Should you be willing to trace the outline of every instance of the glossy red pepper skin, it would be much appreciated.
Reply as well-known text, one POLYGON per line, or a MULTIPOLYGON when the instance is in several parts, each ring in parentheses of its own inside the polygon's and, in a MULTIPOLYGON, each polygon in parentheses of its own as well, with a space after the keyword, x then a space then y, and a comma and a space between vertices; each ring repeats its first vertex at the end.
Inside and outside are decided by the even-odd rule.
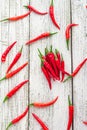
POLYGON ((83 121, 83 124, 87 125, 87 121, 83 121))
POLYGON ((35 38, 31 40, 30 40, 25 44, 28 45, 32 44, 32 43, 44 38, 51 36, 57 33, 57 32, 52 33, 48 32, 44 32, 46 33, 43 33, 35 38))
POLYGON ((32 6, 31 5, 25 6, 23 6, 29 9, 37 14, 41 15, 45 15, 49 13, 48 12, 44 12, 44 13, 39 11, 32 6))
POLYGON ((49 102, 45 103, 40 103, 38 102, 32 103, 28 106, 33 106, 38 108, 42 108, 47 107, 53 105, 58 99, 58 95, 56 98, 49 102))
POLYGON ((7 74, 17 62, 20 58, 22 53, 23 45, 22 47, 19 52, 18 52, 9 66, 6 72, 7 74))
POLYGON ((44 123, 36 114, 32 113, 33 116, 38 122, 41 126, 43 130, 50 130, 48 128, 44 123))
POLYGON ((8 125, 6 129, 7 130, 8 130, 8 128, 17 123, 22 119, 25 117, 29 110, 29 107, 27 107, 25 111, 20 115, 16 118, 11 121, 8 125))
POLYGON ((60 30, 60 28, 55 19, 54 13, 54 9, 53 0, 51 2, 51 4, 49 10, 50 17, 55 26, 60 30))
POLYGON ((27 13, 19 16, 8 18, 4 19, 0 21, 0 22, 9 21, 16 21, 24 18, 28 16, 29 14, 30 16, 31 11, 30 11, 27 13))
POLYGON ((74 24, 70 24, 66 27, 65 34, 66 40, 67 50, 69 50, 69 43, 70 33, 70 29, 75 26, 78 26, 78 24, 72 23, 74 24))
POLYGON ((27 65, 28 65, 28 62, 26 62, 26 63, 22 65, 18 68, 11 72, 6 74, 7 75, 0 80, 0 81, 11 78, 12 77, 19 72, 27 65))
POLYGON ((69 108, 69 117, 68 121, 67 130, 70 130, 73 120, 74 112, 74 107, 71 103, 70 98, 70 96, 68 96, 69 108))
MULTIPOLYGON (((63 56, 60 57, 62 57, 61 60, 61 66, 62 70, 65 70, 65 63, 63 59, 63 56)), ((61 83, 64 79, 65 75, 66 74, 62 72, 62 76, 61 83)))
POLYGON ((6 58, 8 54, 17 42, 16 40, 14 43, 13 43, 9 46, 7 48, 3 54, 2 54, 1 58, 1 62, 5 62, 6 60, 6 58))
POLYGON ((3 101, 4 102, 12 97, 21 87, 29 81, 30 80, 26 80, 24 81, 19 84, 8 93, 5 97, 3 101))

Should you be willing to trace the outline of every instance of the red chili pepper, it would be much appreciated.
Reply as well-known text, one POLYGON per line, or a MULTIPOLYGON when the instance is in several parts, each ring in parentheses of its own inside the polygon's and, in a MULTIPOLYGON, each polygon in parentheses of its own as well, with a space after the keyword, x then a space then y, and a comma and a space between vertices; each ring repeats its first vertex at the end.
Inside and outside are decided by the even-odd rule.
POLYGON ((26 45, 30 45, 30 44, 39 40, 43 38, 51 36, 57 33, 57 32, 52 33, 48 32, 44 33, 42 33, 42 34, 33 39, 28 41, 26 44, 26 45))
POLYGON ((53 0, 51 0, 51 4, 49 10, 50 17, 55 26, 60 30, 60 28, 55 19, 54 12, 54 7, 53 0))
POLYGON ((83 124, 87 125, 87 121, 83 121, 83 124))
MULTIPOLYGON (((46 59, 50 65, 51 65, 55 72, 56 76, 58 76, 58 71, 57 68, 55 60, 55 56, 53 52, 52 51, 52 45, 50 48, 50 52, 49 52, 46 47, 45 52, 47 49, 46 57, 46 59)), ((60 77, 58 77, 58 78, 59 78, 60 77)))
POLYGON ((43 129, 44 130, 50 130, 48 128, 44 123, 36 114, 32 113, 33 117, 37 120, 43 129))
POLYGON ((24 18, 28 16, 29 14, 30 16, 31 11, 29 11, 29 12, 20 16, 13 17, 4 19, 0 21, 0 22, 9 21, 16 21, 24 18))
POLYGON ((65 82, 69 79, 75 77, 76 75, 83 66, 87 60, 87 58, 85 58, 77 67, 71 75, 72 76, 70 76, 63 81, 65 82))
POLYGON ((66 28, 65 34, 66 40, 67 50, 69 50, 69 43, 70 33, 70 29, 75 26, 78 26, 78 24, 76 24, 72 23, 74 24, 69 24, 66 28))
POLYGON ((29 107, 27 107, 25 111, 20 115, 16 118, 11 121, 8 125, 6 129, 7 130, 8 130, 8 128, 17 123, 22 119, 25 117, 29 110, 29 107))
POLYGON ((48 14, 48 12, 44 12, 44 13, 39 11, 30 5, 26 6, 23 6, 28 9, 29 9, 34 12, 40 15, 44 15, 48 14))
MULTIPOLYGON (((61 54, 61 66, 62 70, 65 70, 65 63, 63 59, 63 56, 61 54)), ((65 75, 66 74, 62 72, 62 76, 61 83, 64 79, 65 75)))
POLYGON ((70 100, 70 96, 68 96, 69 109, 69 117, 68 121, 67 130, 70 130, 73 120, 74 112, 74 107, 71 102, 70 100))
MULTIPOLYGON (((39 56, 42 61, 43 66, 50 72, 55 79, 59 80, 54 71, 50 65, 46 60, 42 59, 42 55, 39 53, 39 55, 39 56)), ((38 49, 38 53, 39 52, 41 51, 38 49)))
POLYGON ((3 62, 7 61, 6 60, 7 55, 13 47, 13 46, 18 42, 16 41, 9 46, 7 48, 3 54, 2 53, 1 60, 3 62))
POLYGON ((17 62, 20 58, 22 53, 23 46, 22 46, 19 52, 18 52, 13 60, 9 66, 6 73, 8 73, 17 62))
POLYGON ((37 102, 29 104, 29 106, 32 106, 40 108, 47 107, 53 105, 58 99, 58 95, 56 98, 49 102, 45 103, 39 103, 37 102))
POLYGON ((11 78, 12 77, 19 72, 27 65, 28 65, 28 62, 26 62, 26 63, 22 65, 18 68, 15 70, 11 72, 6 74, 5 77, 3 77, 0 81, 11 78))
POLYGON ((30 80, 26 80, 24 81, 19 84, 8 93, 5 97, 3 101, 4 102, 12 97, 21 87, 29 81, 30 80))
POLYGON ((87 4, 85 7, 87 8, 87 4))

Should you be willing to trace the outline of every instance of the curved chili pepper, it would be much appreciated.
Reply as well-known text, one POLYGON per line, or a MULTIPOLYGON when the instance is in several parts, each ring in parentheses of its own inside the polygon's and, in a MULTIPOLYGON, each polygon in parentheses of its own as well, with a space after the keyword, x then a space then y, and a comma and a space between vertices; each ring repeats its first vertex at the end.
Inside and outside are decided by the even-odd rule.
POLYGON ((30 5, 26 6, 23 6, 26 8, 31 10, 36 13, 40 15, 44 15, 48 14, 48 12, 44 12, 44 13, 39 11, 32 6, 30 5))
POLYGON ((36 114, 32 113, 33 117, 37 120, 43 129, 44 130, 49 130, 49 129, 44 123, 36 114))
POLYGON ((5 77, 3 77, 0 81, 11 78, 12 77, 19 72, 27 65, 28 65, 28 62, 26 62, 26 63, 22 65, 18 68, 15 70, 11 72, 6 74, 5 77))
POLYGON ((29 107, 27 107, 23 113, 16 118, 11 121, 8 125, 6 129, 6 130, 10 129, 8 128, 15 124, 19 122, 19 121, 25 117, 29 110, 29 107))
POLYGON ((87 121, 83 121, 83 124, 87 125, 87 121))
POLYGON ((66 27, 65 34, 66 40, 67 50, 69 50, 69 43, 70 33, 70 29, 75 26, 78 26, 78 24, 76 24, 72 23, 74 24, 70 24, 66 27))
MULTIPOLYGON (((54 70, 56 75, 57 77, 58 75, 58 72, 55 60, 55 56, 53 52, 52 51, 52 46, 50 46, 50 53, 49 50, 46 54, 46 59, 50 64, 54 70)), ((47 50, 47 49, 48 48, 44 49, 47 50)), ((58 77, 58 78, 59 78, 60 77, 58 77)))
POLYGON ((65 82, 69 79, 75 77, 76 75, 80 70, 83 66, 87 60, 87 58, 85 58, 77 67, 71 75, 72 76, 70 76, 63 81, 65 82))
POLYGON ((42 34, 33 39, 28 41, 26 44, 26 45, 30 45, 30 44, 39 40, 53 35, 57 33, 57 32, 52 33, 48 32, 44 33, 42 33, 42 34))
POLYGON ((0 21, 0 22, 9 21, 16 21, 24 18, 28 16, 29 14, 30 16, 31 11, 30 11, 27 13, 19 16, 7 18, 0 21))
MULTIPOLYGON (((65 70, 65 62, 64 62, 62 54, 61 55, 61 66, 62 70, 65 70)), ((64 79, 65 75, 66 74, 62 72, 62 76, 61 83, 64 79)))
POLYGON ((19 52, 18 52, 13 60, 9 66, 6 72, 7 74, 17 62, 20 58, 22 53, 23 46, 22 46, 19 52))
POLYGON ((56 98, 49 102, 45 103, 41 103, 37 102, 29 104, 29 106, 32 106, 40 108, 47 107, 53 105, 58 99, 58 95, 56 98))
POLYGON ((21 87, 29 81, 30 80, 26 80, 22 82, 12 89, 5 97, 3 101, 4 102, 12 97, 21 87))
POLYGON ((7 48, 4 53, 3 53, 1 57, 1 61, 4 62, 6 61, 6 58, 8 54, 13 47, 17 42, 16 40, 14 43, 13 43, 9 46, 7 48))
POLYGON ((54 12, 54 7, 53 0, 51 0, 51 4, 49 10, 50 17, 55 26, 60 30, 60 28, 55 19, 54 12))
POLYGON ((74 107, 71 102, 70 100, 70 96, 68 96, 69 109, 69 117, 68 121, 67 130, 70 130, 73 120, 74 112, 74 107))

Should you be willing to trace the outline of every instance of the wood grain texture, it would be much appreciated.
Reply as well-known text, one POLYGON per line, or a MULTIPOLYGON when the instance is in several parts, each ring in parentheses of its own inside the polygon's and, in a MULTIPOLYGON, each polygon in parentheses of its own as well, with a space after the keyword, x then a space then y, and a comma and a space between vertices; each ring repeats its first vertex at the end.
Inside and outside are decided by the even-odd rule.
POLYGON ((87 39, 87 11, 85 8, 86 0, 78 1, 80 0, 54 0, 55 11, 55 15, 56 19, 60 26, 61 30, 59 31, 53 24, 50 18, 49 14, 49 10, 50 0, 45 1, 43 0, 16 0, 18 1, 12 0, 0 0, 0 19, 23 14, 27 12, 27 9, 23 8, 23 5, 28 5, 29 3, 37 9, 43 12, 48 11, 48 14, 43 16, 38 15, 32 12, 30 16, 16 22, 10 22, 0 23, 0 41, 5 41, 0 43, 0 57, 8 45, 17 40, 17 43, 8 55, 6 63, 1 63, 0 61, 0 66, 1 70, 0 77, 4 76, 8 66, 16 54, 20 49, 22 45, 24 45, 23 50, 22 57, 14 67, 13 70, 27 61, 29 61, 29 65, 26 67, 18 74, 11 79, 4 81, 0 82, 0 130, 5 130, 6 127, 11 120, 21 114, 26 108, 28 104, 36 101, 41 102, 47 102, 53 99, 57 96, 59 96, 58 100, 53 106, 43 109, 39 109, 32 107, 29 110, 29 114, 22 120, 17 124, 9 129, 14 130, 41 130, 41 127, 33 117, 32 114, 33 113, 37 114, 46 124, 49 128, 49 130, 66 130, 68 119, 68 96, 69 94, 75 107, 74 121, 71 130, 86 130, 87 128, 86 126, 82 124, 82 120, 87 120, 87 95, 86 97, 87 85, 86 75, 87 73, 87 65, 85 65, 75 78, 65 83, 61 83, 57 81, 56 82, 52 81, 53 89, 50 91, 46 80, 40 68, 40 60, 38 56, 38 47, 43 54, 46 46, 50 49, 50 45, 53 45, 53 49, 57 48, 63 55, 66 65, 66 70, 71 73, 77 66, 87 55, 86 47, 87 39), (16 85, 25 80, 25 79, 29 79, 30 83, 26 85, 22 88, 8 101, 4 104, 2 103, 5 95, 16 85), (59 33, 49 38, 44 39, 36 42, 30 46, 25 46, 26 41, 35 37, 45 32, 57 32, 59 33), (65 29, 67 25, 71 23, 79 23, 79 26, 72 29, 72 36, 70 39, 70 49, 68 52, 66 48, 65 33, 65 29))

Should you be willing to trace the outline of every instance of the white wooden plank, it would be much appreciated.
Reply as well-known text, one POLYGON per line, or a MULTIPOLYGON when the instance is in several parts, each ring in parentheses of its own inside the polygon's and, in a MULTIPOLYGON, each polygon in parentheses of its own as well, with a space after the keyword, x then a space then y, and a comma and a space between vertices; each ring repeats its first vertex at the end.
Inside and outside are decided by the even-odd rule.
MULTIPOLYGON (((40 60, 39 60, 37 48, 39 48, 44 54, 44 49, 47 45, 49 48, 52 43, 54 49, 57 48, 63 53, 66 64, 66 70, 70 72, 71 70, 71 51, 67 52, 66 48, 65 37, 65 33, 64 35, 66 25, 70 23, 70 3, 68 0, 64 0, 62 1, 55 1, 55 13, 56 19, 59 23, 61 28, 61 31, 58 31, 51 21, 49 15, 43 16, 39 16, 33 13, 32 14, 30 17, 30 39, 31 39, 40 34, 47 31, 51 31, 53 32, 57 31, 60 32, 56 35, 50 38, 39 41, 30 46, 30 102, 38 101, 42 102, 46 102, 50 100, 51 100, 58 95, 59 97, 59 99, 57 103, 53 106, 48 108, 42 109, 31 108, 30 111, 30 129, 35 130, 33 129, 37 129, 40 130, 41 128, 32 116, 31 113, 34 112, 46 123, 49 128, 49 129, 56 130, 62 130, 66 129, 66 127, 68 119, 68 102, 67 98, 69 93, 71 96, 71 81, 68 82, 64 84, 56 81, 55 84, 53 81, 53 87, 52 91, 49 90, 48 85, 41 71, 40 66, 40 60)), ((40 1, 36 0, 37 1, 31 1, 31 5, 42 11, 47 10, 49 9, 50 1, 43 1, 45 0, 40 1)))
MULTIPOLYGON (((79 25, 78 27, 74 28, 73 27, 72 35, 73 57, 73 69, 75 69, 82 60, 87 57, 87 53, 86 55, 87 50, 86 46, 87 42, 87 35, 86 37, 87 29, 87 12, 86 12, 87 10, 85 9, 85 5, 87 1, 85 0, 80 1, 76 0, 72 0, 72 22, 74 23, 78 23, 79 25)), ((84 66, 74 79, 73 82, 74 101, 75 111, 74 126, 74 130, 86 130, 87 128, 87 126, 83 125, 82 120, 87 120, 87 98, 86 94, 87 90, 87 77, 86 79, 87 71, 87 65, 84 65, 84 66)))

